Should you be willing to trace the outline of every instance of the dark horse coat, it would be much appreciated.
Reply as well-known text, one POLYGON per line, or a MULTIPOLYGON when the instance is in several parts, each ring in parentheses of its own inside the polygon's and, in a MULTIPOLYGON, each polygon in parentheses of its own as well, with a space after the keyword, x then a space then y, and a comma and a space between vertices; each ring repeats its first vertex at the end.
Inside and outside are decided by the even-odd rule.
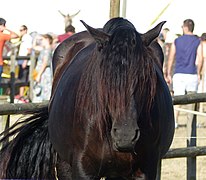
POLYGON ((49 178, 62 177, 58 167, 65 163, 65 170, 66 178, 75 180, 86 179, 99 179, 103 177, 110 179, 138 179, 141 175, 150 180, 155 180, 158 162, 167 152, 171 144, 174 133, 174 126, 173 107, 170 93, 163 77, 162 68, 163 58, 161 49, 155 40, 159 33, 164 22, 144 34, 139 34, 130 22, 122 18, 114 18, 107 22, 102 29, 94 29, 83 22, 88 31, 82 32, 60 44, 55 53, 53 61, 55 73, 52 95, 49 106, 49 110, 41 110, 28 120, 24 121, 19 129, 11 131, 10 135, 19 132, 16 138, 1 151, 0 157, 7 156, 0 164, 1 169, 0 178, 49 178), (57 152, 60 162, 56 164, 55 152, 57 152), (25 166, 30 161, 34 162, 33 166, 25 166), (22 168, 14 166, 21 161, 22 168), (24 140, 25 146, 17 144, 24 140), (57 175, 53 169, 57 165, 57 175), (18 159, 16 153, 24 159, 18 159), (30 144, 31 139, 36 143, 30 144), (35 162, 34 157, 39 157, 35 162))

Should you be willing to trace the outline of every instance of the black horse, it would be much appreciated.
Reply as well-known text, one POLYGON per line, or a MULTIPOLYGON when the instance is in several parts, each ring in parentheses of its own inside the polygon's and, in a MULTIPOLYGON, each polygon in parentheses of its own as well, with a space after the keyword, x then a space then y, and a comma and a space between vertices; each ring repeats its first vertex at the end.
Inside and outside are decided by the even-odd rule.
POLYGON ((90 35, 89 42, 82 46, 78 46, 73 55, 69 55, 73 49, 70 40, 59 46, 53 61, 56 62, 54 84, 52 95, 48 109, 41 109, 29 118, 7 130, 8 135, 1 139, 1 143, 10 136, 17 133, 16 137, 0 151, 0 178, 31 178, 50 179, 63 177, 59 167, 66 167, 64 173, 67 179, 99 179, 103 177, 110 179, 137 179, 142 176, 150 180, 155 180, 158 162, 167 152, 171 144, 174 133, 174 121, 172 100, 167 85, 164 80, 161 67, 163 61, 161 49, 155 40, 159 33, 164 21, 151 30, 144 34, 140 34, 130 22, 122 18, 114 18, 107 22, 102 29, 94 29, 83 22, 90 35), (62 60, 54 59, 62 54, 62 60))

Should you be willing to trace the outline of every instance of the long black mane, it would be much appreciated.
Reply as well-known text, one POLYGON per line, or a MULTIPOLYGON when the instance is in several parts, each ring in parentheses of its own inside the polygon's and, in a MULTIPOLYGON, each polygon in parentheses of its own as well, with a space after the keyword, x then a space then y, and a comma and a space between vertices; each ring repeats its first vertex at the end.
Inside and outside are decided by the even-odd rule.
POLYGON ((140 34, 136 31, 134 27, 129 25, 124 28, 124 24, 118 22, 118 26, 116 28, 113 23, 111 28, 106 28, 111 34, 109 41, 100 51, 97 46, 90 57, 91 58, 81 78, 77 95, 76 109, 83 111, 77 113, 81 120, 84 113, 84 109, 87 109, 88 117, 92 117, 95 113, 97 117, 95 122, 101 134, 103 134, 104 128, 102 128, 106 122, 108 115, 112 116, 114 118, 120 117, 126 110, 133 95, 135 98, 138 113, 143 112, 148 115, 149 120, 149 114, 156 90, 156 83, 157 81, 155 67, 154 65, 155 61, 151 49, 143 45, 140 34))

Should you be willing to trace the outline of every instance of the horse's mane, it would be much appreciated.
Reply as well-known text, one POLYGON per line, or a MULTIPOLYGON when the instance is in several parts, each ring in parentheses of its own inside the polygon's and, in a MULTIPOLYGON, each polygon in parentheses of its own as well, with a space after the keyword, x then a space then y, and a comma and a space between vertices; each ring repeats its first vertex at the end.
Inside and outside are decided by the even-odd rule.
POLYGON ((132 97, 134 97, 137 109, 141 114, 143 112, 148 115, 149 120, 149 114, 155 94, 157 81, 154 63, 154 58, 151 49, 143 45, 140 35, 135 29, 130 27, 124 28, 121 27, 115 30, 105 48, 100 51, 96 48, 91 56, 91 58, 81 78, 77 95, 76 106, 78 118, 83 118, 85 111, 89 119, 95 123, 101 135, 110 116, 112 118, 120 118, 127 109, 132 97))

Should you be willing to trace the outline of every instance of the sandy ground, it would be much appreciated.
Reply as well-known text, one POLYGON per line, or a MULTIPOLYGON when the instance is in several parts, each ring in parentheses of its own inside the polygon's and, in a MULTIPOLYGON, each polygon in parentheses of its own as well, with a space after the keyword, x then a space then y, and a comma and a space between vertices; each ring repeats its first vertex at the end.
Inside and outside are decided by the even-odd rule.
MULTIPOLYGON (((162 162, 161 180, 186 180, 186 174, 187 170, 186 163, 186 158, 175 158, 173 159, 164 159, 162 162)), ((180 115, 179 122, 181 127, 180 127, 175 130, 175 134, 171 148, 179 148, 186 147, 187 142, 186 135, 187 137, 186 126, 186 113, 180 113, 180 115)), ((206 146, 206 117, 201 116, 197 116, 197 125, 199 126, 197 129, 197 146, 206 146)), ((200 156, 198 157, 197 158, 197 170, 196 174, 197 180, 206 180, 206 156, 200 156)))

